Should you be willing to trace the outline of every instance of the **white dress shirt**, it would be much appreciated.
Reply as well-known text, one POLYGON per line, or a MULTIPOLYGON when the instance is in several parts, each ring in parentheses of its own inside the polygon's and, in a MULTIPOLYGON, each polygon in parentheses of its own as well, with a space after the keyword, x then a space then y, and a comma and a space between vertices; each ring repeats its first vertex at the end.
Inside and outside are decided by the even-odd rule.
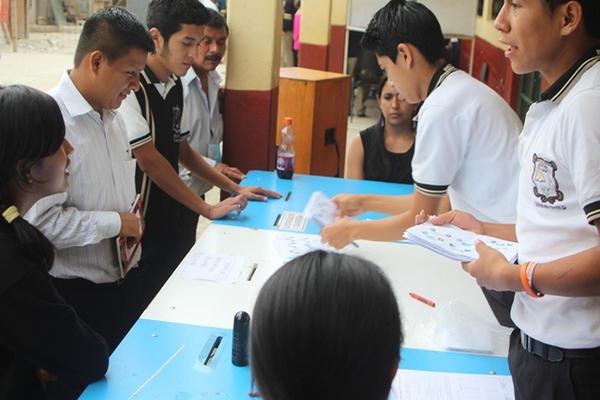
MULTIPOLYGON (((220 146, 223 136, 223 119, 220 111, 218 99, 219 91, 222 79, 219 73, 215 71, 208 71, 208 97, 202 87, 201 82, 192 67, 182 79, 185 101, 184 109, 188 110, 190 134, 188 141, 192 149, 199 153, 213 168, 220 160, 220 146)), ((198 177, 194 176, 184 167, 180 165, 180 176, 193 191, 200 195, 205 193, 212 188, 212 184, 198 177)))
POLYGON ((116 282, 120 277, 115 241, 121 227, 120 217, 116 212, 128 212, 135 198, 135 160, 132 158, 122 118, 113 110, 104 110, 102 116, 95 111, 76 88, 66 72, 57 87, 49 92, 56 100, 61 110, 66 126, 66 137, 74 148, 71 158, 68 193, 42 198, 26 213, 25 218, 39 229, 57 248, 56 258, 50 273, 54 277, 66 279, 81 278, 97 283, 116 282))

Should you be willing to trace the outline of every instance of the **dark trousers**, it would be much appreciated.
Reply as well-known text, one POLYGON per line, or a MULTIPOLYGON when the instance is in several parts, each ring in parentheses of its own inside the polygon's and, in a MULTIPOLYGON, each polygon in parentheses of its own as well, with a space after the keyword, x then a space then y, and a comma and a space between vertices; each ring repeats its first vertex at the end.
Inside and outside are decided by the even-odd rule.
POLYGON ((128 277, 123 282, 98 284, 82 279, 61 279, 53 278, 53 282, 57 290, 67 303, 73 307, 79 316, 93 329, 106 339, 111 354, 138 318, 133 300, 133 293, 128 292, 129 286, 128 277))
POLYGON ((493 313, 500 325, 511 328, 517 328, 511 318, 510 313, 514 298, 515 293, 510 291, 498 291, 492 290, 482 287, 482 291, 493 313))
MULTIPOLYGON (((182 235, 182 245, 186 253, 192 248, 196 241, 196 235, 199 215, 186 207, 182 207, 181 229, 182 235)), ((204 194, 202 197, 204 200, 204 194)))
POLYGON ((520 330, 515 328, 511 336, 509 352, 509 365, 514 385, 516 400, 600 400, 600 357, 594 358, 566 358, 562 361, 554 363, 544 360, 538 356, 525 351, 521 345, 520 330))

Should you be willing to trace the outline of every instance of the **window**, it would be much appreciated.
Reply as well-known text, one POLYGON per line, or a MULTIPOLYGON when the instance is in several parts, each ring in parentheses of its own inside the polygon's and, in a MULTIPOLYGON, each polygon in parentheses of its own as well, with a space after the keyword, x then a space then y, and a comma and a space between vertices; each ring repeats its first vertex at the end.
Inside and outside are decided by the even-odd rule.
POLYGON ((483 16, 483 14, 484 0, 478 0, 477 7, 477 15, 479 16, 483 16))
POLYGON ((495 19, 498 15, 503 5, 504 1, 502 0, 493 0, 492 3, 492 19, 495 19))

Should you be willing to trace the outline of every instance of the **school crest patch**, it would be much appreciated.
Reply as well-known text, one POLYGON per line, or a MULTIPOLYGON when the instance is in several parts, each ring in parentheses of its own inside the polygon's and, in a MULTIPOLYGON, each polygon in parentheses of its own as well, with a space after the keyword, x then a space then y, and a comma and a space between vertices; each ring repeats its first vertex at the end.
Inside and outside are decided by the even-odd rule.
POLYGON ((533 189, 534 195, 540 199, 544 203, 548 203, 553 204, 557 201, 561 202, 564 198, 564 194, 559 189, 559 185, 556 179, 557 166, 555 162, 547 160, 534 153, 532 160, 534 165, 532 177, 532 181, 534 185, 533 189))

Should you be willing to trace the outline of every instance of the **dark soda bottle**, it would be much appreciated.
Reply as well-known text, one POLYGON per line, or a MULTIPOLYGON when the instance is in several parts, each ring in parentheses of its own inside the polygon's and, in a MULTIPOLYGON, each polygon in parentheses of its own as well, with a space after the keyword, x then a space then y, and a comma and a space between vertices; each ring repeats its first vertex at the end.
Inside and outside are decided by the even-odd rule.
POLYGON ((277 150, 277 157, 276 168, 278 177, 284 179, 291 179, 294 172, 295 156, 294 143, 294 134, 292 126, 292 118, 286 117, 284 120, 284 124, 281 130, 281 139, 280 144, 277 150))

